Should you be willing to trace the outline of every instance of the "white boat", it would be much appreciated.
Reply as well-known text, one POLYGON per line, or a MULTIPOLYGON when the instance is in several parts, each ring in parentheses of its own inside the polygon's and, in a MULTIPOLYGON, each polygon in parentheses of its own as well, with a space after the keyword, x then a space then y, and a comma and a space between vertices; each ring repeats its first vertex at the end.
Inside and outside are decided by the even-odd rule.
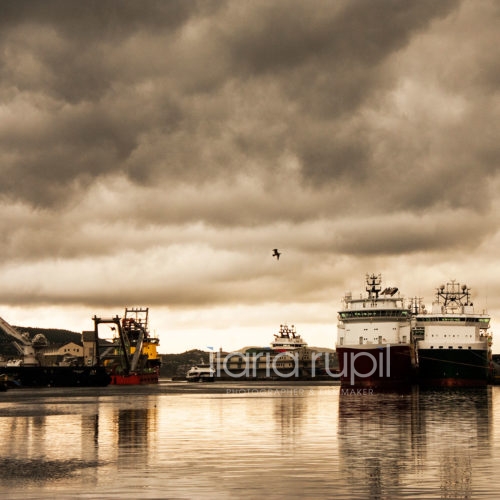
POLYGON ((214 369, 208 365, 202 365, 200 366, 194 366, 190 368, 186 375, 186 380, 189 382, 214 382, 215 378, 215 369, 214 369))

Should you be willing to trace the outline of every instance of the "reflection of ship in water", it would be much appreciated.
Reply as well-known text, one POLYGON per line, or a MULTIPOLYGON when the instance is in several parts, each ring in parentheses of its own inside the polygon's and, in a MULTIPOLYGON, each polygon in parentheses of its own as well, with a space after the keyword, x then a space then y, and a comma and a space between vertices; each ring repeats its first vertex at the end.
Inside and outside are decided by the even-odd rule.
POLYGON ((16 492, 15 498, 20 498, 27 492, 26 485, 32 484, 28 491, 28 498, 49 498, 43 494, 30 497, 29 492, 39 484, 49 483, 53 485, 57 480, 71 481, 73 490, 59 493, 56 498, 76 498, 82 495, 92 495, 89 490, 99 484, 100 489, 94 498, 107 498, 105 487, 111 488, 111 497, 115 498, 112 481, 103 485, 102 465, 118 463, 120 468, 131 471, 137 469, 138 463, 145 464, 152 460, 151 449, 156 441, 158 413, 154 402, 147 398, 136 399, 132 408, 129 401, 121 395, 109 400, 91 396, 74 399, 74 392, 58 390, 45 396, 39 393, 35 397, 12 399, 5 405, 0 422, 0 435, 10 437, 3 440, 0 452, 0 463, 3 467, 0 479, 0 490, 4 493, 3 498, 10 498, 16 492), (72 409, 67 411, 70 398, 72 409))
POLYGON ((491 460, 492 412, 492 397, 491 386, 465 389, 420 390, 420 402, 419 407, 423 430, 422 449, 426 463, 437 463, 438 467, 432 471, 438 485, 440 498, 474 498, 484 487, 484 467, 491 460))
MULTIPOLYGON (((156 406, 150 406, 146 400, 141 399, 136 403, 138 407, 134 408, 124 408, 122 404, 118 403, 109 407, 105 405, 97 405, 95 413, 78 415, 68 422, 68 425, 75 429, 80 425, 81 431, 81 455, 85 463, 97 463, 101 461, 119 462, 120 466, 130 469, 137 467, 137 460, 147 462, 150 451, 151 443, 156 439, 157 423, 158 416, 156 406)), ((88 471, 90 475, 95 472, 97 481, 98 469, 88 471)), ((52 429, 51 432, 55 433, 58 429, 52 429)), ((46 455, 49 450, 45 450, 46 455)))
MULTIPOLYGON (((303 396, 308 393, 306 388, 303 389, 287 388, 282 387, 276 390, 276 396, 274 396, 273 421, 276 426, 276 435, 280 437, 280 444, 283 446, 293 446, 300 433, 301 426, 302 426, 307 413, 308 398, 303 396)), ((293 454, 294 450, 292 447, 289 451, 293 454)))
POLYGON ((490 463, 491 411, 491 388, 444 390, 424 390, 414 387, 410 394, 382 393, 360 396, 340 396, 338 433, 339 447, 339 458, 343 476, 359 489, 357 496, 361 498, 392 498, 404 496, 410 498, 428 492, 428 498, 472 498, 478 489, 482 488, 484 473, 480 471, 490 463), (475 470, 480 478, 479 482, 475 477, 475 470))
MULTIPOLYGON (((118 441, 118 448, 121 450, 133 450, 136 458, 139 452, 146 460, 149 450, 149 445, 150 434, 153 434, 154 424, 156 417, 156 412, 154 408, 128 408, 126 409, 121 409, 116 412, 116 425, 118 441)), ((125 454, 119 452, 119 457, 125 458, 125 454)))
POLYGON ((419 401, 415 388, 409 395, 402 397, 396 393, 379 393, 363 396, 344 396, 340 395, 338 432, 339 448, 339 459, 342 473, 350 483, 357 488, 356 497, 363 498, 389 498, 397 496, 391 493, 397 492, 403 476, 414 461, 414 449, 415 443, 413 438, 415 419, 418 414, 413 407, 419 401))

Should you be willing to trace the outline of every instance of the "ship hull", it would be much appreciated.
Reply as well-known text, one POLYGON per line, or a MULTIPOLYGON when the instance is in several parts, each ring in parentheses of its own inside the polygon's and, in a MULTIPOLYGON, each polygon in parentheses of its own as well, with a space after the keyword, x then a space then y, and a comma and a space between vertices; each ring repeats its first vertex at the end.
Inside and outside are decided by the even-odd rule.
POLYGON ((21 387, 104 387, 110 384, 111 379, 109 375, 103 367, 80 367, 58 366, 47 367, 33 366, 25 366, 11 367, 8 366, 0 368, 0 371, 21 387))
POLYGON ((157 384, 159 381, 159 374, 157 370, 153 372, 137 373, 131 373, 127 375, 123 374, 111 374, 111 378, 110 385, 136 385, 157 384))
POLYGON ((474 387, 487 385, 489 380, 489 362, 488 351, 483 349, 419 349, 418 354, 419 359, 418 376, 419 382, 422 386, 445 387, 474 387))
POLYGON ((340 372, 339 378, 342 386, 369 388, 389 388, 413 385, 415 378, 414 350, 410 344, 396 344, 398 345, 350 346, 337 347, 340 372))
POLYGON ((215 380, 215 376, 200 376, 198 377, 192 377, 186 378, 187 382, 192 383, 197 383, 214 382, 215 380))

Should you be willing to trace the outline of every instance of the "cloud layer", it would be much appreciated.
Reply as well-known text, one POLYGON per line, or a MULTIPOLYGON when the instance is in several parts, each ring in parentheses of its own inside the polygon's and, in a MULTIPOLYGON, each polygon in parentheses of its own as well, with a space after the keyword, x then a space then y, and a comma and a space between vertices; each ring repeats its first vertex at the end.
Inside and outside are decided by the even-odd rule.
POLYGON ((362 289, 365 272, 381 272, 408 296, 421 294, 430 302, 435 287, 449 279, 464 281, 486 298, 491 313, 500 315, 500 287, 495 279, 499 223, 499 51, 497 22, 500 6, 495 1, 334 1, 306 3, 292 0, 238 2, 210 1, 51 2, 5 1, 0 6, 0 198, 1 302, 6 320, 21 324, 46 307, 77 317, 145 302, 162 318, 158 330, 175 330, 185 340, 165 340, 165 352, 202 343, 198 330, 200 318, 233 348, 242 345, 234 331, 253 326, 267 332, 257 343, 267 341, 282 321, 307 325, 309 336, 326 345, 333 345, 337 308, 344 289, 362 289), (278 266, 269 253, 276 245, 284 251, 278 266))

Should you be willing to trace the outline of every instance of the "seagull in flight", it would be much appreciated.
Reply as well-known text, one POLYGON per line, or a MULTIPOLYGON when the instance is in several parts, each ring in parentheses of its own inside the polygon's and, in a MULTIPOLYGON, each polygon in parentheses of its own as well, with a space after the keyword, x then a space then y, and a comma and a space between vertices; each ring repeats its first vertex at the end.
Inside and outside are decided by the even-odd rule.
POLYGON ((281 254, 276 247, 274 250, 273 248, 273 252, 272 256, 277 258, 278 261, 281 254))

